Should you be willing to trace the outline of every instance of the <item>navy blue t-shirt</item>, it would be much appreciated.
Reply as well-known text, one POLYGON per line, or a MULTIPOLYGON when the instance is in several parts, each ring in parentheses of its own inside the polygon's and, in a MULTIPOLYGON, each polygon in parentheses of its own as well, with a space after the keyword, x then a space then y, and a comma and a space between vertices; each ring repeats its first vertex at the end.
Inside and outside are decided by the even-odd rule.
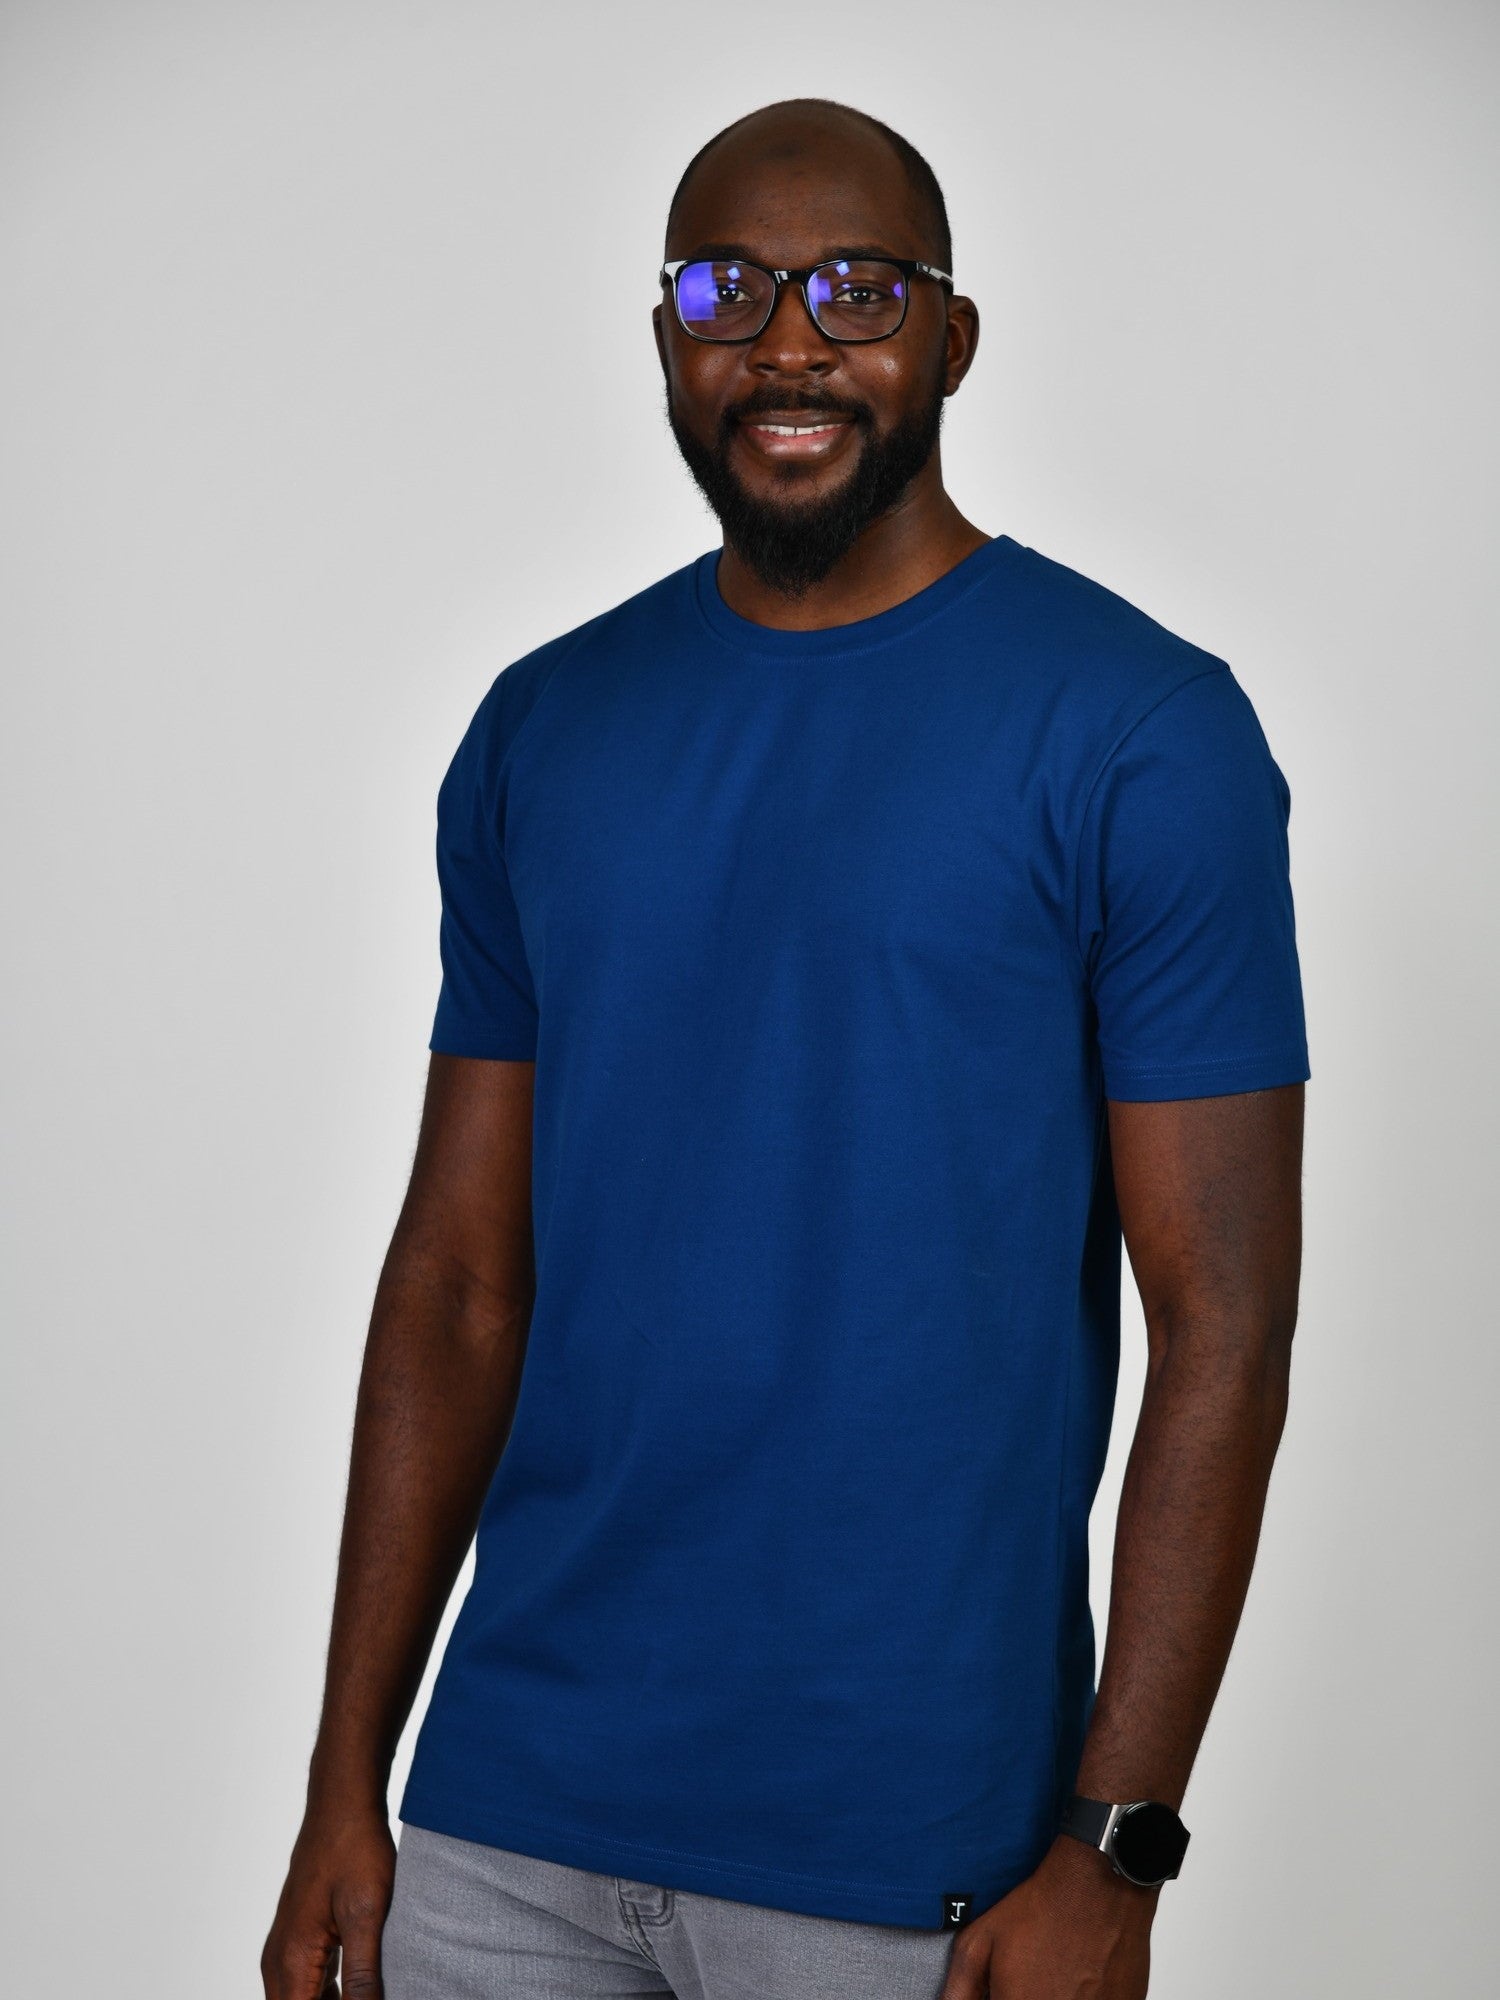
POLYGON ((534 1061, 535 1304, 513 1425, 482 1510, 474 1575, 442 1661, 399 1810, 404 1821, 584 1868, 816 1915, 937 1929, 949 1893, 989 1905, 1039 1863, 1073 1780, 1096 1683, 1086 1528, 1107 1445, 1118 1360, 1121 1241, 1107 1146, 1106 1101, 1202 1097, 1293 1084, 1310 1076, 1288 866, 1289 789, 1232 669, 1093 582, 1002 534, 891 611, 811 633, 763 628, 724 604, 713 552, 498 673, 452 759, 438 797, 442 980, 430 1049, 464 1057, 534 1061))

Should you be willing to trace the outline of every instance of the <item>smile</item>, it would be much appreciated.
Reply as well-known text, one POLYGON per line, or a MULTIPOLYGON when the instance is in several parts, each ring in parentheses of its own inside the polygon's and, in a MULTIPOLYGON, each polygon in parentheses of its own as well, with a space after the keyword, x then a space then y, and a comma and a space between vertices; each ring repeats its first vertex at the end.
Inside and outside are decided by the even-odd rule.
POLYGON ((760 417, 741 420, 737 430, 745 448, 762 462, 817 464, 841 454, 848 448, 847 439, 858 432, 858 426, 851 418, 841 417, 823 419, 797 418, 788 412, 783 418, 760 417))
POLYGON ((843 427, 842 422, 811 425, 755 424, 751 427, 763 431, 771 435, 787 437, 819 434, 843 427))

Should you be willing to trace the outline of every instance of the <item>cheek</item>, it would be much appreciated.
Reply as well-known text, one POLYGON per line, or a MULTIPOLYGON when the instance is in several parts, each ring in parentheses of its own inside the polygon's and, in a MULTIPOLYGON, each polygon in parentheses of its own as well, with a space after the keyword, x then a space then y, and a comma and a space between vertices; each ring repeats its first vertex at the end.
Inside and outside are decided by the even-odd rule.
POLYGON ((848 366, 848 386, 851 393, 867 402, 875 413, 882 429, 898 421, 918 398, 919 385, 913 356, 901 352, 877 351, 878 344, 873 344, 870 352, 854 357, 848 366))
POLYGON ((739 380, 743 367, 736 353, 693 342, 681 335, 668 349, 668 378, 677 414, 706 435, 716 430, 721 410, 738 394, 743 394, 750 384, 739 380))

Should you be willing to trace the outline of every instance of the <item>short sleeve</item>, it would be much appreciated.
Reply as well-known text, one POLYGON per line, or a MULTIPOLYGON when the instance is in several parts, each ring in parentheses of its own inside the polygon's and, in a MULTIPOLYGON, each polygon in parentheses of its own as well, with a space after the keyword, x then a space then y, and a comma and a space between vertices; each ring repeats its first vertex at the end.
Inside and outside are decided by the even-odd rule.
POLYGON ((1087 967, 1106 1097, 1127 1102, 1239 1093, 1306 1081, 1310 1074, 1289 865, 1290 793, 1248 698, 1228 667, 1220 663, 1163 696, 1116 744, 1090 791, 1077 852, 1077 939, 1087 967))
POLYGON ((538 1010, 518 912, 504 858, 498 748, 495 732, 498 682, 476 713, 447 770, 438 792, 436 854, 442 906, 440 928, 441 984, 429 1046, 435 1052, 494 1059, 535 1060, 538 1010))

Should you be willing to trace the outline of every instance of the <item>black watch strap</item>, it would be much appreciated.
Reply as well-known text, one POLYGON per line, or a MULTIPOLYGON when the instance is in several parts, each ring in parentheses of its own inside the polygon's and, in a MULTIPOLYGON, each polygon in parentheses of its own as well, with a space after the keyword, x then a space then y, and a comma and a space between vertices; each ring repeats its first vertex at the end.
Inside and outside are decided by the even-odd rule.
POLYGON ((1065 1805, 1060 1822, 1059 1830, 1095 1848, 1101 1847, 1115 1809, 1111 1803, 1074 1796, 1065 1805))
POLYGON ((1162 1802, 1146 1800, 1117 1803, 1097 1801, 1075 1795, 1066 1802, 1059 1819, 1059 1830, 1105 1853, 1116 1873, 1141 1887, 1155 1887, 1177 1876, 1190 1837, 1177 1812, 1162 1802))

